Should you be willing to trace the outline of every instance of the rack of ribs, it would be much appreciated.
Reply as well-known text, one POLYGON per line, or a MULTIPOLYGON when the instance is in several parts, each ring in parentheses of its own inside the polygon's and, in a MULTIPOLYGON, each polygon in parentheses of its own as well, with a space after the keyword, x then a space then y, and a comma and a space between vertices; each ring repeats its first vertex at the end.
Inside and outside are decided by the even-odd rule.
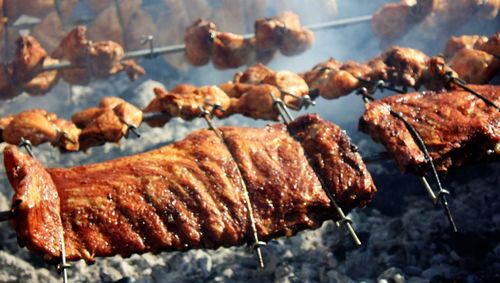
POLYGON ((282 235, 290 236, 300 230, 318 227, 324 221, 330 219, 338 220, 325 191, 329 190, 336 196, 338 204, 346 211, 363 206, 370 201, 377 190, 362 160, 347 136, 340 128, 314 115, 307 115, 298 118, 287 126, 280 124, 259 128, 220 127, 224 142, 211 130, 201 130, 191 134, 183 140, 152 151, 108 161, 69 168, 45 168, 37 161, 13 146, 8 146, 4 152, 4 160, 9 180, 15 191, 12 210, 12 224, 17 233, 19 243, 50 261, 56 261, 61 255, 60 234, 64 234, 66 256, 68 260, 82 259, 91 263, 95 257, 117 255, 128 256, 134 253, 154 252, 241 245, 250 242, 249 221, 238 171, 240 171, 248 192, 259 238, 266 241, 282 235), (314 156, 314 163, 309 163, 306 156, 314 156), (324 189, 318 177, 326 179, 324 189))
MULTIPOLYGON (((423 140, 436 166, 437 171, 446 172, 450 166, 459 166, 466 162, 488 159, 498 159, 500 155, 500 111, 469 92, 461 90, 446 92, 433 92, 413 93, 391 96, 370 103, 360 121, 360 129, 370 135, 374 140, 382 143, 403 172, 408 172, 420 174, 427 172, 430 165, 424 154, 403 122, 390 113, 391 109, 406 119, 416 130, 423 140)), ((472 90, 482 95, 495 105, 500 105, 500 86, 486 85, 468 85, 472 90)))

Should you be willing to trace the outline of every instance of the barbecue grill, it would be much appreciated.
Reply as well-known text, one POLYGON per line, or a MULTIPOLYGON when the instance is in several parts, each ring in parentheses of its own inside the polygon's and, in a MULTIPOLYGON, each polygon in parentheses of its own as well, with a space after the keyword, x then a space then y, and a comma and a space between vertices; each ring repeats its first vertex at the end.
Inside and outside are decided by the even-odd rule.
MULTIPOLYGON (((451 255, 458 266, 463 262, 475 258, 470 253, 456 250, 456 246, 470 239, 480 239, 480 246, 486 245, 486 251, 482 251, 482 259, 488 258, 497 263, 499 257, 495 257, 495 252, 489 252, 493 245, 498 245, 498 241, 492 240, 491 234, 480 234, 486 229, 480 225, 462 225, 473 221, 464 218, 464 209, 455 207, 454 200, 461 192, 467 193, 467 184, 481 183, 481 192, 497 189, 499 182, 498 175, 499 169, 496 163, 456 169, 443 178, 444 188, 449 186, 452 196, 450 202, 451 212, 447 212, 451 222, 453 211, 458 210, 460 215, 453 214, 456 223, 459 237, 450 232, 440 209, 431 207, 429 203, 419 200, 414 203, 409 202, 417 196, 424 198, 421 188, 417 190, 418 182, 412 183, 410 176, 402 176, 395 169, 391 162, 383 159, 369 165, 379 190, 379 196, 369 208, 360 212, 356 211, 352 216, 354 223, 352 227, 349 218, 342 219, 356 242, 362 242, 368 245, 373 245, 372 240, 377 236, 369 237, 367 233, 374 234, 383 232, 366 230, 363 221, 367 218, 377 216, 370 216, 371 212, 383 211, 380 219, 386 222, 398 223, 396 215, 408 215, 407 207, 414 209, 422 208, 422 214, 434 217, 441 220, 431 220, 442 225, 434 229, 437 235, 432 235, 438 246, 452 245, 451 251, 459 255, 451 255), (464 178, 461 174, 467 174, 471 178, 464 178)), ((382 3, 371 3, 358 15, 349 10, 353 4, 339 2, 339 11, 341 16, 348 19, 308 25, 311 29, 318 29, 316 36, 317 41, 311 50, 298 57, 285 58, 281 57, 271 62, 270 66, 274 69, 291 69, 295 71, 303 71, 312 67, 310 62, 317 62, 325 59, 329 56, 345 59, 353 59, 361 61, 380 52, 379 46, 380 42, 372 35, 367 23, 372 17, 364 15, 373 13, 382 3), (342 47, 329 48, 333 43, 341 43, 342 47), (351 13, 343 15, 342 9, 351 13), (328 29, 340 26, 344 29, 328 29), (355 38, 356 33, 364 35, 355 38)), ((166 129, 174 129, 174 133, 167 133, 166 137, 154 137, 162 134, 160 130, 150 134, 148 129, 143 132, 139 130, 142 135, 139 139, 135 138, 125 141, 121 151, 119 147, 114 147, 107 145, 103 148, 95 148, 88 154, 78 153, 74 157, 55 154, 52 149, 47 147, 31 148, 29 141, 23 142, 22 146, 26 147, 33 155, 49 165, 64 165, 110 159, 112 155, 126 155, 133 151, 142 151, 150 147, 157 147, 158 141, 165 142, 171 142, 181 136, 186 128, 192 129, 206 127, 201 119, 190 124, 176 120, 166 125, 166 129)), ((99 88, 108 89, 118 88, 113 92, 117 94, 130 84, 119 77, 111 79, 112 82, 93 83, 88 89, 69 86, 70 92, 64 85, 57 87, 44 97, 29 98, 24 96, 3 103, 2 110, 3 114, 19 112, 41 103, 49 108, 53 107, 60 112, 62 104, 67 110, 63 112, 76 112, 68 109, 82 109, 82 105, 94 105, 100 97, 89 98, 84 92, 99 92, 99 88), (61 94, 70 96, 70 101, 53 103, 61 94)), ((383 150, 357 132, 357 121, 363 109, 363 103, 359 96, 352 95, 335 101, 325 101, 320 98, 316 101, 317 106, 304 110, 308 112, 318 112, 324 117, 339 124, 346 129, 356 144, 360 145, 360 152, 369 159, 378 159, 377 154, 383 150)), ((335 272, 326 273, 326 279, 315 276, 307 277, 306 272, 296 274, 289 270, 295 268, 296 263, 280 265, 275 258, 284 255, 279 252, 273 253, 273 249, 281 249, 273 242, 268 253, 266 247, 262 248, 259 240, 256 235, 254 243, 259 256, 258 264, 253 261, 248 260, 238 254, 234 261, 241 261, 253 268, 263 264, 269 261, 271 268, 287 270, 286 275, 269 275, 267 269, 251 271, 246 267, 235 265, 233 275, 220 274, 213 271, 199 277, 190 277, 195 279, 236 278, 234 272, 238 273, 239 268, 251 275, 261 271, 260 279, 266 279, 293 278, 318 280, 333 279, 335 272)), ((173 70, 168 65, 156 72, 154 64, 163 64, 157 56, 182 51, 184 45, 172 45, 159 48, 156 38, 146 34, 142 41, 146 50, 126 52, 125 59, 144 57, 151 60, 143 61, 148 72, 152 69, 153 73, 147 75, 156 78, 165 77, 164 70, 173 70)), ((192 82, 198 85, 218 83, 228 79, 232 71, 214 72, 211 66, 206 66, 189 72, 172 71, 173 79, 165 82, 169 87, 181 82, 192 82)), ((355 251, 351 243, 345 242, 339 237, 343 234, 336 231, 338 248, 333 244, 325 244, 333 249, 335 258, 340 259, 347 255, 350 259, 345 258, 346 262, 357 262, 352 257, 362 258, 363 247, 355 251)), ((255 121, 240 117, 232 117, 226 120, 218 120, 212 121, 212 114, 202 109, 203 116, 208 123, 209 128, 217 132, 218 125, 229 123, 239 125, 245 125, 249 124, 261 126, 267 122, 255 121)), ((476 20, 463 26, 461 31, 455 31, 454 35, 469 31, 476 33, 491 34, 495 32, 495 22, 489 22, 476 20)), ((59 267, 66 278, 66 273, 70 272, 70 280, 78 280, 82 273, 80 265, 75 268, 69 268, 63 254, 59 267)), ((300 238, 278 241, 291 243, 304 241, 312 244, 317 243, 317 239, 310 240, 312 236, 322 233, 326 234, 331 232, 331 226, 325 226, 318 232, 313 232, 300 238)), ((387 266, 394 265, 402 269, 387 277, 403 274, 410 276, 407 266, 412 264, 407 263, 399 265, 389 260, 387 266)), ((64 62, 44 67, 44 71, 70 69, 71 63, 64 62)), ((430 54, 436 53, 437 44, 431 46, 423 40, 415 44, 430 54)), ((352 268, 352 263, 350 269, 354 269, 353 273, 346 274, 358 280, 362 278, 369 278, 374 275, 352 268)), ((285 122, 289 120, 286 107, 273 97, 277 109, 285 122)), ((168 259, 175 260, 184 255, 176 254, 172 256, 165 256, 160 259, 152 259, 174 268, 175 264, 169 264, 168 259)), ((36 266, 47 267, 46 263, 39 263, 36 258, 25 254, 21 256, 36 266)), ((470 271, 487 277, 498 276, 479 268, 470 271)), ((399 41, 413 47, 414 33, 399 41)), ((144 1, 143 6, 147 11, 156 5, 155 1, 144 1)), ((233 260, 228 255, 221 266, 231 266, 233 260)), ((163 274, 160 267, 153 267, 153 278, 159 274, 163 274)), ((419 262, 410 258, 421 257, 418 253, 407 257, 408 262, 419 262)), ((426 222, 425 219, 416 219, 413 215, 415 227, 422 227, 416 222, 426 222)), ((382 84, 383 94, 392 94, 390 87, 384 88, 382 84)), ((7 220, 10 216, 8 212, 3 212, 0 217, 7 220)), ((411 233, 411 228, 403 225, 404 229, 401 233, 411 233)), ((5 250, 11 253, 17 249, 6 246, 5 250)), ((493 218, 498 217, 494 210, 487 217, 493 218)), ((449 274, 444 271, 433 276, 445 276, 449 274)), ((441 194, 434 198, 447 202, 441 194)), ((115 276, 110 276, 109 281, 120 279, 115 276)), ((493 197, 492 202, 497 202, 495 193, 491 193, 493 197)), ((117 261, 125 261, 133 263, 135 259, 126 260, 120 259, 117 261)), ((420 274, 431 267, 423 266, 420 274)), ((384 270, 375 270, 376 274, 380 274, 384 270)), ((143 274, 137 277, 148 277, 147 273, 143 274)), ((439 185, 439 193, 445 190, 439 185)), ((314 253, 310 250, 306 250, 307 254, 314 253)), ((491 233, 496 234, 497 230, 493 229, 491 233)), ((184 277, 194 276, 186 273, 184 277)), ((6 195, 11 194, 7 188, 6 195)), ((380 227, 388 228, 387 224, 380 227)), ((319 237, 329 238, 320 234, 319 237)), ((446 40, 447 35, 440 40, 446 40)), ((475 213, 471 207, 470 213, 475 213)), ((61 241, 64 246, 64 236, 61 241)), ((431 232, 424 232, 424 236, 431 232)), ((398 229, 392 226, 393 231, 398 229)), ((381 92, 376 92, 377 97, 381 92)), ((485 192, 484 195, 492 196, 485 192)), ((5 189, 9 186, 5 183, 5 189)), ((443 252, 437 251, 437 255, 443 252)), ((124 272, 123 276, 129 275, 124 272)), ((7 242, 12 243, 12 239, 7 242)))

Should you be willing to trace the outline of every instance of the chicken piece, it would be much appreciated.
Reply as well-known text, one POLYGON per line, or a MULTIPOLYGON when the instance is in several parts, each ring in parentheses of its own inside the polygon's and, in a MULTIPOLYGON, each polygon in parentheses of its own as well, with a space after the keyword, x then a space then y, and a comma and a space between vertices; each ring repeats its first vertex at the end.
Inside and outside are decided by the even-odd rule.
POLYGON ((69 32, 52 54, 52 57, 61 60, 66 60, 73 64, 76 67, 69 69, 59 71, 61 78, 70 84, 85 85, 90 82, 91 77, 87 69, 88 54, 90 53, 90 43, 87 39, 86 34, 86 28, 83 26, 76 26, 73 30, 69 32))
POLYGON ((326 95, 326 93, 322 94, 320 93, 326 91, 325 87, 330 74, 330 73, 339 69, 341 65, 341 63, 331 57, 330 59, 324 62, 318 64, 313 67, 312 70, 302 74, 301 75, 311 90, 315 89, 318 90, 321 96, 326 95))
POLYGON ((420 81, 422 74, 427 67, 427 62, 430 58, 422 52, 416 49, 399 47, 400 46, 394 46, 385 52, 382 56, 386 65, 394 68, 389 75, 389 82, 395 85, 408 87, 412 87, 418 89, 422 81, 420 81))
POLYGON ((268 76, 273 74, 275 72, 269 68, 261 63, 256 64, 249 67, 243 72, 237 72, 234 76, 233 81, 236 83, 259 84, 268 76))
POLYGON ((332 99, 347 95, 357 89, 361 88, 361 83, 358 78, 353 75, 348 71, 338 69, 340 70, 334 70, 329 73, 327 81, 319 87, 319 92, 322 97, 326 99, 332 99))
POLYGON ((13 81, 13 75, 12 68, 3 64, 1 65, 0 66, 0 101, 10 99, 20 94, 21 94, 22 90, 16 87, 13 81))
MULTIPOLYGON (((198 88, 194 92, 186 93, 181 93, 167 92, 159 88, 155 88, 154 91, 157 98, 160 97, 161 111, 166 113, 172 117, 178 117, 189 121, 201 116, 203 107, 204 108, 210 111, 212 105, 218 104, 223 112, 229 108, 231 102, 229 97, 217 86, 207 86, 198 88)), ((214 114, 221 117, 224 114, 217 110, 214 114)))
POLYGON ((388 73, 392 73, 392 72, 394 68, 386 65, 383 58, 379 56, 372 59, 366 62, 365 65, 370 68, 371 68, 371 70, 368 75, 367 73, 367 77, 371 82, 380 80, 387 81, 389 77, 388 73))
POLYGON ((101 101, 99 107, 93 107, 74 114, 71 119, 78 127, 82 128, 79 140, 81 149, 85 150, 91 147, 101 145, 107 142, 113 142, 117 143, 123 137, 127 137, 131 127, 139 127, 142 121, 143 114, 141 110, 121 99, 116 97, 104 97, 101 101))
POLYGON ((92 77, 100 79, 105 79, 121 71, 125 70, 130 79, 134 79, 142 73, 144 73, 144 70, 131 61, 121 62, 124 56, 124 50, 122 46, 116 42, 110 41, 90 42, 86 37, 86 29, 82 26, 78 26, 73 29, 65 38, 57 49, 53 52, 52 56, 59 59, 64 59, 69 61, 76 67, 71 69, 61 71, 61 77, 70 84, 77 84, 84 85, 89 83, 92 77))
POLYGON ((410 27, 411 23, 410 10, 411 12, 410 6, 405 4, 397 3, 389 3, 384 5, 381 9, 374 13, 371 22, 374 33, 378 36, 384 39, 388 40, 392 40, 400 37, 406 33, 410 27))
POLYGON ((201 66, 206 64, 209 62, 212 51, 213 40, 214 41, 213 37, 216 31, 216 27, 215 23, 206 21, 202 19, 198 19, 198 20, 188 27, 184 38, 184 42, 186 47, 185 52, 186 58, 189 63, 194 66, 201 66))
POLYGON ((280 98, 281 96, 282 101, 289 106, 300 107, 300 98, 309 94, 309 88, 306 82, 298 75, 289 71, 279 71, 274 73, 267 76, 261 83, 272 85, 278 88, 281 93, 280 98))
POLYGON ((498 14, 498 12, 500 8, 500 0, 489 0, 485 1, 482 1, 481 5, 480 5, 478 13, 481 18, 492 20, 496 18, 498 14))
POLYGON ((15 58, 13 62, 13 75, 20 88, 32 95, 39 95, 47 92, 58 82, 58 74, 57 70, 40 73, 42 67, 53 64, 58 63, 58 60, 48 57, 46 52, 40 45, 36 39, 30 36, 21 36, 16 42, 17 45, 15 58))
MULTIPOLYGON (((37 95, 41 95, 47 93, 52 87, 56 85, 59 79, 58 71, 54 70, 55 71, 47 71, 39 73, 30 81, 22 85, 21 88, 27 93, 32 96, 37 95)), ((42 60, 42 66, 48 66, 58 64, 59 60, 52 58, 48 56, 42 60)))
POLYGON ((293 56, 302 53, 311 47, 314 42, 314 34, 309 30, 301 26, 299 18, 297 14, 290 12, 284 12, 276 17, 279 20, 284 24, 285 28, 282 40, 279 49, 282 54, 286 56, 293 56))
POLYGON ((212 51, 212 62, 215 68, 220 69, 236 68, 245 65, 251 64, 255 62, 255 47, 251 39, 247 39, 240 35, 224 32, 215 33, 212 51))
POLYGON ((63 150, 68 151, 76 151, 79 149, 78 138, 80 131, 72 122, 60 119, 55 114, 49 113, 42 109, 35 109, 26 111, 14 116, 12 120, 5 127, 2 133, 3 139, 6 143, 17 145, 21 142, 23 138, 30 141, 32 145, 36 146, 49 141, 53 146, 59 147, 63 150))
POLYGON ((238 98, 232 98, 230 107, 225 113, 225 117, 234 114, 239 114, 256 119, 278 121, 278 115, 274 107, 272 98, 270 94, 273 94, 277 98, 281 98, 281 92, 274 86, 266 84, 262 84, 258 85, 254 85, 238 98))
POLYGON ((459 77, 469 83, 474 84, 484 84, 488 82, 499 72, 500 64, 500 60, 496 58, 492 55, 480 50, 470 49, 462 49, 455 54, 455 55, 449 62, 450 67, 455 70, 459 77))
POLYGON ((271 52, 278 50, 281 43, 282 43, 286 27, 284 22, 276 18, 266 18, 262 19, 258 19, 255 21, 254 28, 256 43, 256 49, 258 53, 271 52))
POLYGON ((474 48, 488 53, 497 57, 497 60, 500 56, 500 33, 496 33, 485 41, 478 42, 476 43, 474 48))
POLYGON ((428 63, 428 68, 423 72, 422 76, 422 80, 424 87, 428 90, 439 91, 451 88, 448 84, 449 82, 447 76, 449 72, 451 76, 456 77, 458 76, 456 72, 447 65, 443 57, 434 56, 429 59, 428 63))
POLYGON ((484 36, 474 35, 464 35, 460 36, 451 36, 446 44, 443 55, 444 53, 445 58, 452 58, 456 52, 463 48, 473 48, 477 45, 480 45, 488 41, 488 38, 484 36))
POLYGON ((123 47, 119 44, 115 42, 109 41, 99 41, 91 44, 88 56, 89 56, 90 70, 93 77, 100 79, 105 79, 123 70, 123 67, 120 61, 121 61, 124 55, 124 51, 123 47))
POLYGON ((229 82, 219 85, 219 87, 225 94, 231 98, 239 98, 245 93, 251 89, 254 85, 252 84, 242 83, 238 83, 229 82))
POLYGON ((141 66, 134 60, 124 60, 120 62, 126 74, 130 81, 134 81, 138 79, 146 73, 145 69, 141 66))
POLYGON ((198 89, 195 85, 189 84, 179 84, 170 90, 171 93, 180 94, 187 94, 196 92, 198 89))

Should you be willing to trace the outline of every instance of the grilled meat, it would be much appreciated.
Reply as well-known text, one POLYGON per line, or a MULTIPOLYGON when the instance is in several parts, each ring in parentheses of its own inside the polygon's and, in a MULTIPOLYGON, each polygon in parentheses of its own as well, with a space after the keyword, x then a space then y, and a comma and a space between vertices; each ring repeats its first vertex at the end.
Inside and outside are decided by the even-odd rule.
POLYGON ((156 150, 124 158, 66 169, 60 168, 45 169, 40 163, 13 147, 8 147, 3 153, 9 179, 16 192, 13 199, 14 207, 13 223, 20 243, 48 260, 57 260, 61 253, 59 240, 63 230, 67 259, 93 261, 94 257, 117 255, 128 256, 134 253, 157 252, 165 250, 186 250, 196 248, 213 248, 241 245, 251 241, 250 225, 243 190, 236 170, 240 170, 248 192, 259 238, 266 241, 282 235, 291 235, 302 229, 316 228, 326 219, 338 219, 324 190, 335 192, 337 203, 346 210, 366 204, 372 197, 376 189, 359 155, 353 151, 348 139, 338 127, 315 117, 305 116, 292 123, 293 133, 300 139, 300 143, 290 135, 284 125, 269 126, 263 129, 241 128, 221 128, 224 138, 223 142, 213 131, 203 130, 193 133, 184 140, 156 150), (323 189, 315 172, 327 180, 323 189), (333 160, 340 166, 320 166, 333 160), (306 157, 315 155, 312 168, 306 157), (321 148, 311 148, 313 143, 321 143, 321 148))
POLYGON ((119 98, 113 97, 104 97, 101 101, 99 107, 93 107, 74 114, 71 119, 78 127, 82 129, 79 139, 81 149, 85 150, 91 147, 101 145, 107 142, 118 142, 123 137, 127 137, 131 126, 138 127, 141 123, 143 114, 141 110, 119 98))
POLYGON ((47 92, 57 83, 58 77, 57 71, 53 71, 40 73, 43 66, 48 64, 57 63, 58 61, 49 57, 36 39, 30 36, 21 36, 16 42, 16 52, 14 60, 12 64, 13 72, 13 76, 19 87, 28 93, 34 95, 41 94, 47 92))
POLYGON ((55 114, 47 112, 42 109, 34 109, 22 112, 14 116, 8 116, 1 119, 2 129, 2 140, 10 144, 17 145, 21 142, 23 138, 30 141, 32 145, 37 145, 48 142, 64 151, 79 151, 78 137, 81 131, 72 122, 58 118, 55 114))
POLYGON ((443 55, 447 58, 451 58, 460 50, 464 48, 473 49, 476 45, 480 45, 488 41, 488 38, 484 36, 474 35, 463 35, 461 36, 451 36, 448 41, 445 47, 443 55))
MULTIPOLYGON (((401 171, 422 174, 429 170, 429 164, 414 138, 403 122, 390 113, 391 109, 406 119, 416 130, 422 138, 438 170, 444 172, 453 166, 459 166, 468 161, 500 157, 500 112, 493 107, 486 104, 479 98, 466 91, 459 90, 447 92, 436 92, 414 93, 387 97, 369 104, 360 122, 360 129, 369 134, 376 141, 381 142, 398 165, 401 171)), ((469 87, 493 101, 496 105, 500 105, 500 86, 469 86, 469 87)))
POLYGON ((409 28, 411 23, 410 16, 410 6, 405 4, 399 3, 389 3, 384 5, 381 9, 374 13, 371 21, 373 30, 375 34, 382 38, 391 40, 392 39, 398 38, 405 34, 409 28))
POLYGON ((279 49, 282 54, 286 56, 293 56, 301 53, 305 51, 311 47, 314 42, 314 34, 309 30, 301 26, 300 21, 298 15, 291 12, 283 12, 276 18, 283 23, 285 27, 282 40, 279 45, 279 49))
POLYGON ((462 49, 456 53, 449 63, 450 67, 455 70, 459 77, 469 83, 476 84, 483 84, 489 82, 493 77, 499 73, 500 69, 500 59, 496 58, 492 55, 480 50, 470 49, 462 49))
POLYGON ((395 68, 393 72, 388 74, 390 82, 396 85, 401 85, 418 89, 422 74, 427 67, 427 64, 429 57, 420 51, 415 49, 395 46, 386 50, 382 56, 386 65, 395 68))
POLYGON ((476 43, 475 48, 476 49, 486 52, 497 57, 497 60, 500 56, 500 32, 497 32, 497 33, 490 37, 489 37, 487 41, 483 41, 476 43))
POLYGON ((215 68, 220 69, 236 68, 245 65, 252 64, 255 60, 255 51, 254 40, 250 39, 247 39, 240 35, 224 32, 216 32, 213 37, 212 56, 212 61, 215 68))
POLYGON ((184 38, 186 59, 191 65, 197 66, 201 66, 206 64, 209 62, 212 50, 212 47, 214 39, 213 37, 216 31, 216 27, 215 23, 206 21, 202 19, 198 19, 198 20, 188 27, 184 38))
MULTIPOLYGON (((171 117, 179 117, 185 120, 192 120, 201 116, 203 107, 204 108, 211 111, 213 105, 217 104, 220 105, 222 111, 228 110, 230 103, 230 98, 218 86, 204 86, 206 87, 195 88, 191 90, 181 90, 180 87, 169 92, 156 87, 154 90, 156 96, 155 100, 159 101, 160 108, 154 110, 163 112, 167 114, 171 117)), ((146 109, 149 109, 158 104, 158 102, 152 101, 146 109)), ((219 116, 223 114, 217 111, 215 114, 219 116)))
POLYGON ((75 84, 84 85, 88 84, 93 77, 100 79, 105 79, 112 75, 114 75, 121 71, 126 70, 129 78, 134 79, 138 77, 145 70, 130 61, 124 63, 123 65, 121 61, 124 55, 124 48, 119 44, 112 41, 105 41, 93 42, 88 40, 86 36, 86 28, 82 26, 77 26, 65 37, 59 46, 52 54, 54 58, 67 60, 73 64, 75 68, 61 71, 61 77, 70 84, 75 84))

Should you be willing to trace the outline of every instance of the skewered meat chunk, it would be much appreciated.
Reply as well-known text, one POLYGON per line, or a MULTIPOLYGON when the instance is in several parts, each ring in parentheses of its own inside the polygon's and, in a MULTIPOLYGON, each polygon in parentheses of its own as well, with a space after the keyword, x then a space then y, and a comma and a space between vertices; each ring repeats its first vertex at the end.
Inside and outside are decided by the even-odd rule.
POLYGON ((16 54, 12 64, 13 68, 13 75, 20 88, 32 95, 42 94, 47 92, 58 82, 58 75, 57 71, 52 71, 40 73, 43 66, 49 65, 58 62, 58 61, 49 57, 36 39, 30 36, 21 36, 16 42, 16 54))
POLYGON ((406 48, 395 46, 387 50, 382 56, 386 65, 395 68, 393 72, 389 74, 389 81, 396 85, 400 85, 409 87, 418 88, 420 84, 420 79, 424 71, 427 67, 427 62, 430 58, 422 52, 418 50, 410 48, 406 48))
POLYGON ((237 72, 234 76, 233 81, 236 83, 259 84, 262 83, 267 76, 271 75, 275 72, 274 71, 263 64, 261 63, 257 63, 247 68, 245 71, 241 72, 237 72))
POLYGON ((497 60, 500 56, 500 32, 497 32, 497 33, 487 39, 487 41, 483 41, 476 43, 475 48, 475 49, 483 51, 488 53, 497 57, 497 60))
POLYGON ((72 120, 82 131, 79 137, 80 147, 83 151, 91 147, 101 145, 107 142, 113 142, 118 143, 122 137, 127 137, 131 126, 137 127, 141 124, 143 115, 141 110, 121 99, 116 97, 104 97, 101 101, 99 107, 93 107, 74 114, 72 120))
POLYGON ((422 77, 422 83, 427 90, 434 90, 436 91, 443 90, 446 88, 450 89, 448 75, 457 78, 458 74, 451 68, 447 65, 443 57, 434 56, 429 59, 427 69, 423 72, 422 77))
POLYGON ((447 58, 451 58, 460 50, 464 48, 469 48, 469 49, 473 48, 477 45, 481 45, 483 43, 488 41, 488 38, 484 36, 474 35, 464 35, 460 36, 451 36, 448 41, 445 47, 444 52, 444 56, 447 58))
MULTIPOLYGON (((459 90, 448 92, 436 92, 414 93, 387 97, 369 104, 360 122, 361 130, 371 135, 374 140, 382 143, 398 165, 401 171, 421 174, 429 171, 429 165, 422 151, 411 134, 402 122, 390 113, 390 108, 404 117, 417 131, 422 138, 438 170, 445 172, 449 167, 458 166, 468 161, 500 157, 500 112, 477 97, 466 91, 459 90)), ((493 101, 496 105, 500 105, 500 86, 480 85, 469 87, 493 101)))
POLYGON ((121 71, 125 70, 130 79, 135 79, 145 70, 130 61, 126 61, 124 65, 121 61, 124 56, 124 48, 119 44, 112 41, 106 41, 92 42, 86 39, 86 28, 82 26, 77 26, 65 37, 59 46, 52 54, 54 58, 67 60, 72 63, 75 67, 71 69, 61 71, 61 77, 70 84, 77 84, 84 85, 89 83, 92 77, 100 79, 105 79, 112 75, 114 75, 121 71))
POLYGON ((311 47, 314 42, 314 34, 309 30, 301 26, 300 21, 298 15, 291 12, 282 12, 277 18, 284 23, 285 27, 282 40, 280 44, 279 49, 282 54, 286 56, 293 56, 301 53, 305 51, 311 47))
POLYGON ((212 55, 212 61, 215 68, 222 69, 235 68, 251 64, 255 61, 255 51, 253 39, 247 39, 240 35, 224 32, 216 32, 213 38, 212 55))
POLYGON ((273 94, 277 98, 281 98, 282 94, 276 87, 268 84, 261 84, 259 85, 253 85, 237 99, 233 98, 231 101, 231 105, 225 114, 228 116, 234 114, 239 114, 256 119, 260 119, 278 121, 278 115, 274 107, 272 98, 270 94, 273 94))
POLYGON ((301 75, 311 89, 318 89, 321 96, 326 95, 326 90, 322 88, 327 81, 329 77, 331 72, 339 69, 341 65, 340 62, 332 58, 331 58, 326 61, 318 64, 313 67, 311 71, 306 72, 301 75))
POLYGON ((449 62, 449 64, 453 70, 455 70, 459 77, 469 83, 476 84, 483 84, 488 82, 500 71, 500 60, 496 58, 492 55, 480 50, 470 49, 462 49, 456 53, 454 57, 449 62))
POLYGON ((188 62, 192 65, 197 66, 201 66, 206 64, 209 62, 212 50, 213 41, 213 37, 216 31, 216 27, 215 23, 206 21, 202 19, 198 19, 198 20, 188 27, 185 34, 184 41, 186 48, 186 58, 188 62))
POLYGON ((258 57, 264 59, 271 59, 275 51, 279 49, 282 54, 287 56, 291 56, 299 54, 310 48, 314 41, 314 34, 309 30, 302 27, 298 15, 292 12, 286 11, 270 19, 260 19, 256 21, 254 26, 255 30, 256 50, 257 48, 258 57))
POLYGON ((284 235, 291 235, 302 229, 316 228, 325 220, 339 218, 332 207, 324 189, 337 193, 341 197, 336 201, 344 209, 365 205, 373 196, 376 189, 358 154, 354 152, 344 133, 335 126, 316 118, 299 118, 293 131, 308 144, 305 148, 289 134, 285 125, 269 126, 263 129, 221 127, 224 142, 211 130, 196 131, 182 141, 153 151, 105 162, 65 169, 59 168, 46 169, 37 161, 12 146, 4 150, 4 161, 9 179, 15 190, 13 223, 21 244, 48 260, 55 260, 60 257, 60 234, 63 230, 67 260, 85 259, 88 263, 94 261, 94 257, 117 255, 128 256, 134 253, 157 252, 164 250, 186 250, 196 248, 213 248, 241 245, 251 241, 250 224, 244 196, 245 192, 237 176, 240 170, 248 192, 259 238, 265 241, 284 235), (322 151, 313 170, 306 157, 319 151, 309 147, 315 142, 321 142, 322 151), (327 187, 323 189, 314 169, 322 176, 330 176, 342 181, 327 182, 327 187), (323 158, 325 164, 332 158, 343 165, 335 170, 330 166, 320 167, 323 158), (328 145, 336 150, 327 151, 328 145))
POLYGON ((32 145, 39 145, 46 142, 50 142, 54 146, 66 151, 79 151, 78 137, 81 131, 71 121, 67 121, 59 118, 54 114, 41 109, 34 109, 26 111, 14 116, 9 116, 2 119, 3 128, 2 135, 4 141, 10 144, 18 145, 23 138, 30 141, 32 145))
MULTIPOLYGON (((226 93, 216 86, 204 86, 206 87, 195 88, 194 90, 188 89, 189 92, 180 92, 179 88, 170 92, 164 90, 159 88, 154 89, 155 94, 161 106, 159 110, 167 114, 172 117, 179 117, 185 120, 191 120, 201 116, 202 112, 202 108, 211 109, 213 105, 217 104, 220 105, 222 111, 228 110, 230 103, 230 99, 226 94, 226 93)), ((217 111, 214 114, 221 116, 223 114, 217 111)), ((158 102, 152 102, 154 106, 158 102)))

